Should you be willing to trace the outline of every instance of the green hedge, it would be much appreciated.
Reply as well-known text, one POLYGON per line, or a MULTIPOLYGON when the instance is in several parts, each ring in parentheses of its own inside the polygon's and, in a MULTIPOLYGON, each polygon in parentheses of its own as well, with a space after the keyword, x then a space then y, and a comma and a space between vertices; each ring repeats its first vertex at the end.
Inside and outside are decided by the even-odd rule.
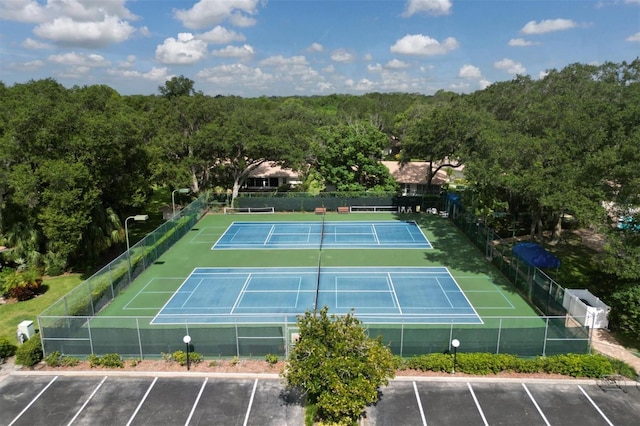
MULTIPOLYGON (((477 375, 486 375, 504 372, 527 373, 542 373, 557 374, 574 377, 598 378, 608 374, 621 374, 634 380, 637 374, 633 368, 622 361, 614 360, 602 355, 578 354, 564 354, 545 357, 523 358, 507 354, 475 353, 458 353, 456 360, 456 372, 477 375)), ((413 369, 422 371, 451 372, 454 366, 454 356, 449 354, 428 354, 414 357, 406 360, 398 367, 402 369, 413 369)))
POLYGON ((43 353, 41 340, 39 335, 36 335, 28 340, 17 348, 16 353, 15 363, 20 365, 27 366, 32 366, 40 362, 43 358, 43 353))
POLYGON ((11 344, 7 338, 1 338, 0 341, 0 362, 5 359, 15 355, 18 346, 11 344))

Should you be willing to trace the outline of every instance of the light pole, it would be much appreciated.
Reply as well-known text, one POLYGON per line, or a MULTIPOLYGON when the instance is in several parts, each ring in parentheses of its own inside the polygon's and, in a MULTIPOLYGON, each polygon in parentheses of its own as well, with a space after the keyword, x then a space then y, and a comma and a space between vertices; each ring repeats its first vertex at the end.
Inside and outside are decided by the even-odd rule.
POLYGON ((189 335, 185 335, 183 338, 183 341, 186 345, 186 362, 187 370, 191 369, 190 368, 190 360, 189 356, 190 348, 191 337, 189 335))
POLYGON ((146 221, 149 216, 147 215, 133 215, 135 216, 130 216, 125 219, 125 230, 127 251, 128 267, 128 272, 129 282, 131 282, 131 260, 129 240, 128 232, 128 228, 127 224, 130 219, 132 219, 135 221, 146 221))
POLYGON ((460 341, 457 339, 453 339, 451 342, 451 344, 453 348, 454 359, 453 362, 453 367, 452 374, 455 374, 456 372, 457 360, 457 349, 460 345, 460 341))
POLYGON ((175 201, 174 196, 176 192, 178 192, 182 194, 185 194, 190 192, 190 189, 188 188, 180 188, 173 191, 172 192, 172 211, 173 213, 172 218, 176 217, 175 216, 175 201))

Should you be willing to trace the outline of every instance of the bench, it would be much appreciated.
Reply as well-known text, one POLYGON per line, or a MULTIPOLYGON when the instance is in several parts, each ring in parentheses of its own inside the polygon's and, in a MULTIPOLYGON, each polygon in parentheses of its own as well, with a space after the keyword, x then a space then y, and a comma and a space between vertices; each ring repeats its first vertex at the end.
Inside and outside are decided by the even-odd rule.
POLYGON ((337 210, 339 214, 340 213, 349 213, 350 211, 349 207, 347 206, 339 206, 337 210))
POLYGON ((315 209, 315 213, 318 214, 325 214, 327 210, 326 207, 316 207, 315 209))

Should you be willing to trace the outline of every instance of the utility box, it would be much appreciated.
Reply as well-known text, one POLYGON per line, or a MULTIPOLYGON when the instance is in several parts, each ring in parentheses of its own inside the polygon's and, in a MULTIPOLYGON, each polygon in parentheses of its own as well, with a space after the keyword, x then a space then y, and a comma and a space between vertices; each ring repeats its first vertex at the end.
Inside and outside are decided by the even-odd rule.
POLYGON ((22 343, 31 338, 36 334, 33 321, 25 320, 18 325, 17 332, 18 342, 22 343))

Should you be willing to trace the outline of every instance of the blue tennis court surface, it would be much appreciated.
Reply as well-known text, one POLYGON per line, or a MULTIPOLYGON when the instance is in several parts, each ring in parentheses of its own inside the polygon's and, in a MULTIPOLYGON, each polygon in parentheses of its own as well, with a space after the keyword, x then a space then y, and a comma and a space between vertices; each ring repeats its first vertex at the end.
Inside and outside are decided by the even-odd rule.
POLYGON ((178 323, 201 324, 238 322, 249 323, 280 322, 284 320, 295 322, 297 316, 314 307, 317 297, 317 308, 328 306, 331 314, 345 314, 354 308, 356 316, 364 322, 375 323, 405 323, 428 324, 453 323, 478 324, 482 322, 465 295, 447 269, 442 267, 324 267, 320 269, 319 282, 317 268, 296 267, 292 268, 196 268, 155 317, 151 324, 173 324, 178 323))
POLYGON ((391 221, 379 221, 375 222, 324 222, 324 235, 322 235, 322 222, 233 222, 211 249, 308 249, 321 247, 326 248, 381 248, 412 249, 432 249, 431 245, 419 227, 415 222, 391 221))

